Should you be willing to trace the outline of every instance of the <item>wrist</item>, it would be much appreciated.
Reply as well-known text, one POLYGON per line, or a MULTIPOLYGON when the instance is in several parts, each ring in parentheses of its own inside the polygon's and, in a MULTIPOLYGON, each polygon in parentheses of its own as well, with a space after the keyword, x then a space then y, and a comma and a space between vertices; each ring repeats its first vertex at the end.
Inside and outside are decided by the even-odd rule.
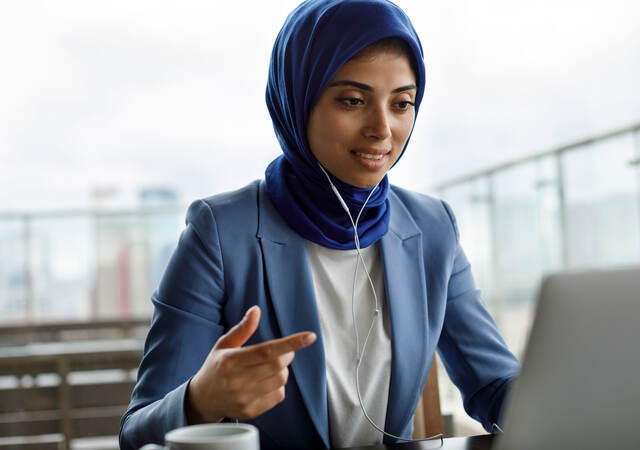
POLYGON ((200 408, 196 400, 201 397, 197 389, 197 381, 196 383, 193 377, 188 383, 185 398, 185 402, 184 406, 187 425, 191 425, 207 423, 217 423, 222 421, 224 417, 207 417, 200 408))

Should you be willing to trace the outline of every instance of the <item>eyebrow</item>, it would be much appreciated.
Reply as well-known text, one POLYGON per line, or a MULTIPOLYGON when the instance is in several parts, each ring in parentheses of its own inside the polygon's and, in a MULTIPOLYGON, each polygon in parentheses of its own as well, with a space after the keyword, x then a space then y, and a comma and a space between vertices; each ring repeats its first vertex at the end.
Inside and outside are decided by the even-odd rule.
MULTIPOLYGON (((330 83, 327 87, 344 86, 350 86, 355 87, 362 90, 371 92, 375 91, 373 87, 362 83, 350 80, 341 80, 330 83)), ((409 84, 411 85, 402 86, 392 90, 391 93, 397 93, 409 90, 416 90, 417 88, 415 84, 409 84)))

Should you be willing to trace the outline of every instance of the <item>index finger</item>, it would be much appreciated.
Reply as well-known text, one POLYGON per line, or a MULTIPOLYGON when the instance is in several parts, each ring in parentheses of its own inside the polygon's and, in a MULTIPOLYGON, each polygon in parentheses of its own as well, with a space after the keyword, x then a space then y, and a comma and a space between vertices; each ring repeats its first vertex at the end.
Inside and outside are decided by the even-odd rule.
POLYGON ((264 342, 259 344, 250 345, 238 350, 236 358, 239 363, 249 366, 263 363, 267 361, 278 357, 283 354, 296 351, 311 345, 317 338, 316 334, 312 332, 302 332, 281 338, 264 342))

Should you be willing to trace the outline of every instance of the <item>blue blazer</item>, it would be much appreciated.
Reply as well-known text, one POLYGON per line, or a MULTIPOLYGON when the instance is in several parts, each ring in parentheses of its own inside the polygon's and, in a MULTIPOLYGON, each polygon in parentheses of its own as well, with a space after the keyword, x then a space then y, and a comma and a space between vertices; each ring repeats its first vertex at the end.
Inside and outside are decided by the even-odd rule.
MULTIPOLYGON (((322 337, 305 241, 285 223, 266 196, 263 182, 256 181, 241 189, 194 202, 188 210, 185 229, 152 301, 155 309, 131 403, 121 422, 120 445, 122 449, 136 449, 147 443, 162 443, 165 432, 186 425, 184 402, 188 382, 201 366, 217 339, 240 320, 249 307, 258 304, 262 310, 260 326, 247 344, 256 343, 303 331, 314 331, 319 339, 312 346, 297 352, 285 390, 286 397, 283 402, 249 422, 259 427, 262 450, 281 448, 330 448, 324 354, 322 337)), ((392 186, 389 192, 391 213, 389 231, 380 241, 392 335, 392 362, 385 430, 395 435, 411 437, 412 417, 426 380, 434 353, 437 349, 450 377, 461 391, 466 411, 489 431, 498 420, 509 384, 519 369, 518 361, 507 348, 476 289, 468 261, 460 246, 455 220, 449 206, 440 200, 392 186)))

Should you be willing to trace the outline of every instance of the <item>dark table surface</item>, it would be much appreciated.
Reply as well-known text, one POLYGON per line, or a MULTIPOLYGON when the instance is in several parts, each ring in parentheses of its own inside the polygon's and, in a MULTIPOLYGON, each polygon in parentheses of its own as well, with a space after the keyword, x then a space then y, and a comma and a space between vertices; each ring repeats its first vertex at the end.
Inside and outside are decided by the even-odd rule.
POLYGON ((417 442, 411 442, 386 445, 382 444, 370 446, 356 447, 349 448, 348 450, 387 450, 391 449, 406 450, 470 450, 491 450, 494 435, 480 435, 478 436, 455 438, 447 438, 442 441, 436 440, 417 442))

